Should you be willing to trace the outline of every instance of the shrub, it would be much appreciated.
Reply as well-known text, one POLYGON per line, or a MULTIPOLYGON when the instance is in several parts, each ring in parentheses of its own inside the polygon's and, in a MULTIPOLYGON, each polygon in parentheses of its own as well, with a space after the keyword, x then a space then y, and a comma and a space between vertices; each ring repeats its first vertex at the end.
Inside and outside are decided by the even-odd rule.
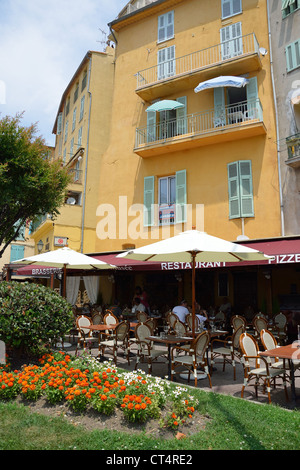
POLYGON ((43 286, 32 283, 21 283, 13 282, 0 282, 0 339, 5 342, 6 346, 16 350, 21 350, 29 354, 37 354, 44 348, 60 339, 69 331, 73 323, 72 307, 66 300, 52 290, 43 286))

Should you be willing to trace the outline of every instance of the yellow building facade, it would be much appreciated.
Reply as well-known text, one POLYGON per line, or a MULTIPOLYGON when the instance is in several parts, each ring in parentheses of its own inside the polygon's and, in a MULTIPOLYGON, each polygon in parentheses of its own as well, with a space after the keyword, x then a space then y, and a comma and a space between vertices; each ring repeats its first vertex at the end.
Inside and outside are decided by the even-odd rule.
POLYGON ((276 131, 268 40, 268 21, 265 0, 220 0, 212 2, 201 0, 166 0, 149 2, 129 2, 116 20, 110 23, 111 37, 116 44, 115 73, 110 144, 102 159, 99 186, 95 252, 119 251, 130 246, 139 247, 193 226, 210 234, 230 240, 276 237, 281 235, 280 194, 276 149, 276 131), (225 87, 211 88, 195 93, 198 83, 222 76, 245 77, 247 85, 241 88, 225 87), (147 112, 147 108, 163 100, 177 101, 182 106, 176 110, 147 112))
POLYGON ((108 146, 109 138, 110 115, 112 106, 112 94, 114 77, 114 49, 108 47, 106 52, 97 52, 89 51, 82 61, 67 87, 61 99, 53 129, 56 138, 55 149, 53 158, 61 161, 62 165, 66 167, 71 179, 65 199, 65 203, 60 209, 60 214, 54 221, 46 214, 32 227, 32 235, 38 252, 38 243, 41 242, 41 251, 49 251, 66 245, 74 250, 82 252, 90 252, 94 250, 96 237, 95 233, 96 223, 95 215, 98 202, 98 190, 101 161, 102 156, 108 146))

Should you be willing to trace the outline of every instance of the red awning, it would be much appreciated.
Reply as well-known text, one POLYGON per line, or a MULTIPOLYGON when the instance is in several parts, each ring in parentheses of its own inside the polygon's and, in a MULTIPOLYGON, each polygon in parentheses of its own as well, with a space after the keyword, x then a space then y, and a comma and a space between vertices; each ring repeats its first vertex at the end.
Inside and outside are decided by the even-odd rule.
MULTIPOLYGON (((279 239, 270 239, 262 241, 250 241, 244 242, 241 244, 260 251, 274 258, 264 261, 241 262, 237 263, 213 262, 207 262, 197 263, 196 267, 199 268, 237 267, 261 265, 276 265, 300 263, 300 238, 283 238, 279 239)), ((116 270, 123 271, 162 271, 191 269, 191 263, 181 262, 148 262, 118 258, 116 254, 103 254, 93 255, 92 257, 116 266, 116 270)), ((25 276, 48 277, 52 274, 57 274, 63 272, 60 268, 32 265, 19 267, 14 274, 25 276)))

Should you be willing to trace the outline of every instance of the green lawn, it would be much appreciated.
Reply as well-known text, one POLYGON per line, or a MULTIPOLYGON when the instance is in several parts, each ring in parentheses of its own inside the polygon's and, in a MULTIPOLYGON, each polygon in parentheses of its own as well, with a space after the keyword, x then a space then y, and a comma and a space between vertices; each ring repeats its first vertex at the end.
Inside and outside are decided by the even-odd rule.
POLYGON ((0 402, 0 450, 141 450, 200 450, 204 449, 221 450, 300 450, 300 411, 289 411, 273 405, 262 405, 248 402, 241 399, 196 390, 192 393, 199 399, 199 409, 201 413, 210 417, 204 430, 181 440, 163 440, 159 438, 146 436, 144 431, 137 435, 130 432, 126 433, 104 430, 88 431, 79 426, 74 426, 61 417, 50 418, 31 412, 28 406, 18 405, 13 402, 0 402))

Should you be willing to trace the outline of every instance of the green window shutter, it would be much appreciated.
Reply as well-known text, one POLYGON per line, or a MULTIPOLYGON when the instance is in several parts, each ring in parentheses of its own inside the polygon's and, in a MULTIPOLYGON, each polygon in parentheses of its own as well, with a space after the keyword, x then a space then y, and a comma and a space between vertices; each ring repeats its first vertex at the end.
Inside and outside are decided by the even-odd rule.
POLYGON ((222 87, 218 88, 214 88, 214 127, 218 127, 226 124, 225 109, 225 98, 224 89, 225 88, 222 87))
POLYGON ((154 176, 144 177, 144 225, 145 227, 154 225, 154 185, 155 179, 154 181, 154 176))
POLYGON ((152 142, 156 140, 156 113, 155 111, 151 112, 147 112, 147 142, 152 142))
POLYGON ((186 119, 187 113, 187 100, 186 96, 178 98, 175 100, 182 104, 184 104, 184 107, 180 108, 177 109, 176 114, 177 134, 179 135, 188 133, 187 132, 187 123, 186 119))
POLYGON ((247 103, 247 115, 249 119, 251 119, 260 118, 262 121, 262 116, 258 116, 258 113, 260 109, 257 104, 258 96, 258 92, 257 77, 253 77, 249 79, 249 83, 246 85, 247 103))
POLYGON ((300 38, 293 43, 289 44, 286 48, 286 52, 287 72, 291 71, 300 66, 300 38))
POLYGON ((11 245, 10 262, 13 262, 20 259, 24 258, 24 251, 25 247, 21 245, 11 245))
POLYGON ((186 175, 186 170, 182 170, 177 172, 176 173, 176 223, 180 223, 188 221, 187 220, 187 206, 186 208, 187 200, 186 175))
POLYGON ((246 160, 244 161, 239 161, 239 173, 240 183, 241 213, 241 217, 254 217, 253 191, 252 176, 251 160, 246 160))
POLYGON ((251 160, 245 160, 243 161, 234 162, 227 165, 228 173, 228 182, 229 204, 229 218, 231 219, 243 217, 253 217, 254 215, 253 190, 251 160))
POLYGON ((238 166, 238 162, 234 162, 227 165, 228 175, 228 182, 229 204, 229 218, 231 219, 240 217, 240 204, 239 183, 238 166))

